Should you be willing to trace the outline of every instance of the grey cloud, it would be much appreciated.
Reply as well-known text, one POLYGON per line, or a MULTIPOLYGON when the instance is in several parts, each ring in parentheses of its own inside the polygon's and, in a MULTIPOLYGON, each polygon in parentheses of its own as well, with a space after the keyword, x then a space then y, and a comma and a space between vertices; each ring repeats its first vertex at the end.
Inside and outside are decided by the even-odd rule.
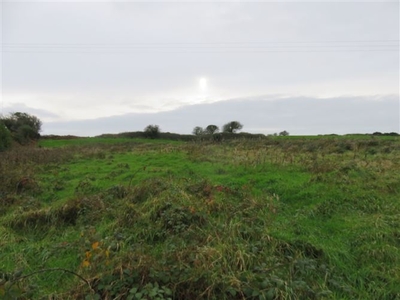
POLYGON ((98 135, 104 133, 113 133, 142 130, 147 124, 158 124, 163 131, 190 134, 194 126, 206 126, 210 124, 221 126, 228 121, 237 120, 244 124, 243 131, 268 134, 281 130, 287 130, 292 134, 298 135, 315 134, 324 134, 369 133, 377 131, 388 132, 394 131, 399 133, 399 96, 391 96, 359 97, 342 97, 323 99, 305 97, 289 98, 273 100, 268 97, 260 97, 228 100, 216 103, 187 106, 173 111, 148 114, 131 114, 86 121, 62 122, 45 123, 45 134, 72 134, 85 136, 98 135))
POLYGON ((40 119, 45 120, 56 120, 60 118, 58 115, 50 111, 43 109, 34 108, 30 107, 23 103, 15 103, 10 105, 3 108, 3 114, 6 115, 10 113, 17 112, 23 112, 31 114, 36 116, 40 119))

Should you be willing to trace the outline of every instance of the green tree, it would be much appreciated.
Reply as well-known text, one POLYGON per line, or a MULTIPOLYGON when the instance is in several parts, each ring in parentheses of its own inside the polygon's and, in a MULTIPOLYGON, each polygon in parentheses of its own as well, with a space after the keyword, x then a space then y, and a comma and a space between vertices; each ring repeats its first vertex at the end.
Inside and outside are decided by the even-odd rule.
POLYGON ((2 122, 0 122, 0 152, 5 150, 9 148, 11 145, 12 137, 11 139, 11 134, 10 132, 2 122))
POLYGON ((149 138, 154 139, 159 137, 161 131, 158 125, 149 125, 144 129, 145 137, 149 138))
POLYGON ((205 130, 207 134, 211 134, 211 135, 218 132, 219 131, 219 127, 215 125, 208 125, 205 130))
POLYGON ((193 130, 192 132, 194 135, 199 136, 203 134, 204 134, 204 129, 202 127, 198 126, 196 126, 193 130))
POLYGON ((235 133, 243 128, 243 126, 240 122, 236 121, 232 121, 224 125, 223 126, 223 132, 230 133, 235 133))
POLYGON ((25 113, 19 112, 15 112, 6 117, 2 117, 1 120, 2 122, 11 134, 12 138, 16 141, 21 144, 26 144, 33 140, 37 140, 40 136, 40 134, 42 123, 40 119, 35 116, 25 113))
POLYGON ((280 131, 279 136, 289 136, 289 132, 288 132, 285 130, 281 132, 280 131))

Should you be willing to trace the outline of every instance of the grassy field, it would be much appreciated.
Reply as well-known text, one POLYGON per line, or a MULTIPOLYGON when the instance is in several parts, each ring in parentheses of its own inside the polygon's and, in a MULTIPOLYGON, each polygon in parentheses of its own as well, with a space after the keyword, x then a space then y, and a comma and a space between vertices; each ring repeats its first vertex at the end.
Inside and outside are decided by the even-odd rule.
MULTIPOLYGON (((106 144, 108 145, 113 144, 120 144, 127 143, 132 144, 132 138, 128 138, 112 137, 108 138, 92 137, 86 138, 64 139, 46 139, 40 140, 38 144, 40 147, 53 148, 57 147, 78 146, 87 146, 89 145, 94 146, 98 145, 99 146, 106 144)), ((157 139, 152 141, 153 144, 180 144, 176 141, 158 140, 157 139)), ((142 138, 135 138, 136 143, 144 143, 149 141, 142 138)))
POLYGON ((400 139, 396 137, 351 136, 331 137, 274 137, 254 140, 242 139, 214 143, 209 141, 177 142, 173 141, 119 138, 88 138, 65 140, 41 140, 38 147, 13 149, 0 155, 0 298, 13 299, 181 299, 400 299, 400 139))

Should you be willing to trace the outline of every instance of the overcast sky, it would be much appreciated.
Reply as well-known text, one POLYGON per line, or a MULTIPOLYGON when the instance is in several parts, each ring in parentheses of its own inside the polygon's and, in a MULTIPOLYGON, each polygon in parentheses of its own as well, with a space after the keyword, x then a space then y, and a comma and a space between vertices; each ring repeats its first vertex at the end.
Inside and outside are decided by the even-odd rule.
POLYGON ((2 91, 2 113, 22 111, 34 114, 44 121, 43 134, 95 135, 100 133, 143 130, 147 124, 158 124, 163 131, 190 133, 194 126, 221 125, 232 120, 241 121, 244 125, 243 131, 266 134, 286 130, 294 134, 311 134, 386 131, 399 131, 399 2, 374 1, 370 2, 293 1, 289 2, 209 1, 150 2, 118 1, 16 1, 8 0, 1 3, 2 47, 1 71, 2 91))

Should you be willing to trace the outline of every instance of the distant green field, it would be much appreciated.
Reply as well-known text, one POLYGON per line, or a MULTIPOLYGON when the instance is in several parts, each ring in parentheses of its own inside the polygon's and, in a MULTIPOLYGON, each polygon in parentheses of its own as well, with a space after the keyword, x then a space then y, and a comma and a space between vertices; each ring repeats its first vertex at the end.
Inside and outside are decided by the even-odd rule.
MULTIPOLYGON (((140 138, 134 138, 136 139, 128 138, 114 138, 92 137, 81 137, 83 138, 63 139, 45 139, 39 140, 38 145, 42 147, 53 148, 57 147, 74 146, 94 145, 109 144, 132 143, 145 143, 150 141, 148 139, 140 138)), ((180 142, 174 141, 164 140, 160 140, 152 140, 151 143, 156 144, 177 144, 180 142)))
MULTIPOLYGON (((159 139, 151 140, 143 138, 131 138, 111 137, 107 138, 103 137, 79 137, 81 138, 61 139, 45 139, 39 140, 38 145, 42 147, 53 148, 57 147, 74 146, 79 146, 101 144, 110 144, 133 143, 147 143, 151 142, 153 144, 179 144, 183 142, 177 141, 159 139)), ((266 137, 267 139, 282 140, 319 140, 324 139, 347 140, 390 140, 395 141, 400 139, 400 136, 379 136, 363 135, 330 135, 316 136, 318 135, 310 136, 276 136, 278 137, 270 136, 266 137)))
POLYGON ((400 297, 400 201, 400 141, 397 137, 276 137, 254 140, 239 139, 214 143, 210 141, 176 142, 160 140, 113 138, 87 138, 72 140, 41 140, 38 148, 20 148, 0 154, 1 205, 0 212, 0 297, 27 299, 179 299, 396 299, 400 297))
POLYGON ((377 135, 355 134, 350 134, 346 135, 302 135, 280 136, 269 136, 269 138, 282 139, 313 139, 317 140, 324 139, 335 139, 350 140, 348 139, 357 140, 369 140, 373 139, 384 140, 399 140, 400 136, 377 135))

